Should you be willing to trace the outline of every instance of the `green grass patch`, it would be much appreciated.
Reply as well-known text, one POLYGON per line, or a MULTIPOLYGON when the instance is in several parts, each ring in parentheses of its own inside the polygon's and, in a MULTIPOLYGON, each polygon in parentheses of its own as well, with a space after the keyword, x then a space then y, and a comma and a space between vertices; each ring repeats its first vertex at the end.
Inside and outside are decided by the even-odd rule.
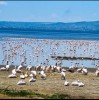
POLYGON ((3 94, 10 96, 19 96, 24 97, 32 94, 31 93, 31 92, 24 90, 20 90, 20 91, 12 89, 13 90, 4 89, 0 89, 0 93, 3 94))
MULTIPOLYGON (((74 98, 69 95, 67 94, 62 94, 56 93, 52 95, 47 95, 33 92, 29 90, 16 90, 14 89, 10 90, 6 88, 7 89, 0 89, 0 94, 8 95, 10 97, 21 97, 34 98, 38 98, 39 97, 45 99, 71 99, 74 98)), ((85 97, 80 97, 83 98, 85 97)))
POLYGON ((52 94, 54 95, 50 96, 50 99, 71 99, 71 96, 66 94, 61 94, 55 93, 57 94, 52 94))

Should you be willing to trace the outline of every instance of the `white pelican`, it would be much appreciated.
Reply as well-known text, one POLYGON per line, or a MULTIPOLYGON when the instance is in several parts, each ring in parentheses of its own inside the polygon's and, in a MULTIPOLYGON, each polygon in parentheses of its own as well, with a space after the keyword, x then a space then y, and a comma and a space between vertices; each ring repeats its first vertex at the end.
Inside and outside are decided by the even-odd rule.
POLYGON ((6 65, 6 70, 8 71, 10 67, 9 65, 6 65))
POLYGON ((83 72, 82 71, 82 68, 78 68, 77 71, 79 73, 83 72))
POLYGON ((99 70, 99 67, 97 67, 97 70, 99 70))
POLYGON ((41 68, 41 65, 39 64, 37 65, 36 65, 35 69, 38 70, 42 69, 41 68))
POLYGON ((96 70, 95 74, 98 78, 99 76, 99 70, 96 70))
POLYGON ((36 78, 37 74, 37 72, 33 70, 33 71, 30 72, 33 73, 29 75, 32 76, 35 78, 36 78))
POLYGON ((32 67, 33 66, 29 65, 26 67, 27 68, 25 69, 30 71, 32 67))
POLYGON ((0 70, 2 71, 6 71, 6 68, 5 67, 1 67, 0 70))
POLYGON ((41 66, 41 70, 46 70, 46 66, 41 66))
POLYGON ((9 78, 16 78, 17 77, 16 74, 16 68, 12 70, 12 74, 8 75, 9 78))
POLYGON ((18 81, 17 85, 26 85, 26 82, 22 80, 18 81))
POLYGON ((21 79, 25 79, 25 76, 23 71, 21 76, 20 74, 20 77, 21 79))
POLYGON ((61 74, 61 79, 65 80, 65 72, 62 71, 61 74))
POLYGON ((66 72, 66 69, 62 68, 62 71, 65 72, 66 72))
POLYGON ((18 66, 18 70, 19 70, 24 66, 20 65, 18 66))
POLYGON ((20 65, 20 67, 19 65, 17 69, 15 65, 16 71, 17 73, 21 73, 22 71, 21 72, 22 65, 20 65))
POLYGON ((77 81, 75 81, 70 84, 73 86, 78 86, 79 80, 77 81))
POLYGON ((69 86, 70 84, 70 82, 66 81, 64 83, 65 86, 69 86))
POLYGON ((51 65, 52 70, 54 73, 57 66, 53 65, 51 65))
POLYGON ((11 74, 7 76, 10 78, 16 78, 17 77, 16 74, 11 74))
POLYGON ((81 82, 79 82, 78 86, 81 87, 83 87, 85 84, 81 82))
POLYGON ((33 74, 28 75, 31 77, 33 77, 33 74))
POLYGON ((17 74, 18 73, 21 73, 22 71, 18 69, 16 69, 17 74))
POLYGON ((56 67, 57 71, 60 72, 61 71, 61 67, 57 66, 59 67, 56 67))
POLYGON ((16 69, 13 69, 12 71, 12 75, 13 73, 15 76, 16 72, 16 69))
POLYGON ((24 76, 25 76, 26 79, 29 75, 27 71, 24 76))
POLYGON ((29 79, 29 82, 35 82, 37 80, 32 77, 33 78, 29 79))
POLYGON ((83 83, 78 80, 79 81, 75 81, 71 83, 72 86, 76 86, 83 87, 84 85, 84 83, 83 83))
POLYGON ((46 79, 46 75, 43 70, 40 72, 41 76, 42 79, 46 79))
POLYGON ((36 80, 33 76, 30 80, 29 78, 29 82, 35 82, 36 80))
POLYGON ((51 66, 46 66, 46 70, 45 68, 46 72, 49 72, 51 70, 51 66))
POLYGON ((87 75, 88 74, 88 70, 86 68, 82 68, 82 73, 83 75, 87 75))
POLYGON ((69 69, 66 70, 72 73, 74 73, 77 68, 74 66, 70 66, 69 69))

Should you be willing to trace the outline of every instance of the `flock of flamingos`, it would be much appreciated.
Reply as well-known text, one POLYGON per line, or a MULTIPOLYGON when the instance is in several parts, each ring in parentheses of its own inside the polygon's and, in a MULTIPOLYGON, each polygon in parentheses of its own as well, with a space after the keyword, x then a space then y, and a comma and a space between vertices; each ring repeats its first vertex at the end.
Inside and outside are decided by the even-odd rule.
MULTIPOLYGON (((72 73, 76 71, 79 73, 81 73, 84 75, 88 75, 88 69, 83 66, 75 66, 75 64, 68 67, 68 69, 66 69, 60 65, 62 64, 59 59, 58 61, 54 63, 49 55, 65 56, 69 56, 73 57, 74 56, 91 57, 98 58, 99 43, 95 41, 70 41, 62 40, 64 41, 50 40, 46 40, 28 39, 16 39, 12 38, 14 39, 9 39, 6 41, 0 42, 0 44, 2 51, 2 64, 6 64, 6 66, 0 68, 0 71, 8 71, 10 70, 10 66, 13 65, 15 66, 12 70, 10 75, 7 76, 10 78, 16 78, 18 77, 18 73, 22 73, 19 75, 20 79, 17 83, 19 85, 25 85, 26 83, 24 79, 28 77, 30 77, 29 82, 36 82, 38 73, 41 77, 41 79, 46 80, 47 78, 46 72, 55 72, 60 73, 60 78, 65 81, 64 85, 66 86, 70 85, 70 82, 69 83, 66 79, 66 72, 68 71, 72 73), (94 50, 92 50, 91 46, 94 46, 94 50), (26 71, 24 72, 23 68, 25 68, 26 71), (53 63, 51 63, 52 61, 53 63), (23 66, 27 66, 25 67, 23 66)), ((86 85, 82 82, 78 80, 73 82, 71 84, 73 86, 82 86, 86 85)), ((99 69, 98 64, 94 65, 97 67, 96 70, 95 74, 98 78, 99 74, 99 69)))

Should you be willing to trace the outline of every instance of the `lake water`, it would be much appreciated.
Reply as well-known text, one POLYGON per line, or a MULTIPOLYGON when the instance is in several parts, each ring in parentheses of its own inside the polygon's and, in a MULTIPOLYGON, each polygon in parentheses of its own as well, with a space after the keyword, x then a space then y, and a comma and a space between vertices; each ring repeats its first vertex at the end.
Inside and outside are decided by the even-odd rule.
MULTIPOLYGON (((0 31, 0 40, 1 38, 0 45, 0 64, 6 64, 7 60, 9 60, 9 64, 20 65, 21 62, 25 60, 25 65, 35 65, 43 63, 42 64, 42 65, 47 64, 49 65, 57 63, 55 62, 57 61, 53 59, 52 60, 51 55, 63 56, 67 56, 86 57, 92 57, 99 58, 99 43, 98 41, 99 37, 97 33, 76 33, 57 32, 45 32, 21 31, 13 31, 9 30, 11 31, 0 31), (27 38, 25 39, 19 39, 21 38, 27 38), (50 60, 49 61, 49 62, 46 61, 50 60)), ((72 65, 75 65, 75 63, 78 63, 78 66, 93 67, 94 67, 99 64, 99 62, 98 61, 78 60, 63 60, 62 62, 62 66, 64 66, 68 67, 72 65)))

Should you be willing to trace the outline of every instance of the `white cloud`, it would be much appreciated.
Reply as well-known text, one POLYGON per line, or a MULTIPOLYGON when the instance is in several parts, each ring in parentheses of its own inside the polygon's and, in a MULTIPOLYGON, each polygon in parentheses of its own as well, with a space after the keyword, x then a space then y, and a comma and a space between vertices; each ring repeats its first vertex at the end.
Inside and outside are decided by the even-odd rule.
POLYGON ((0 5, 7 5, 7 2, 3 1, 0 1, 0 5))

